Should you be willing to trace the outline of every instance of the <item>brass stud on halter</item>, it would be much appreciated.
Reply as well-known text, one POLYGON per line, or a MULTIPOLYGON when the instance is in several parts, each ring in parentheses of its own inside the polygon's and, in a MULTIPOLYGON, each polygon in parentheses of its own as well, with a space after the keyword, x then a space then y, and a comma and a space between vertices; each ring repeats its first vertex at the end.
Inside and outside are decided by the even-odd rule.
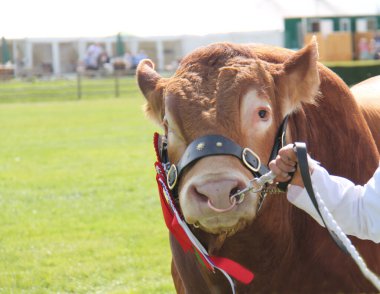
POLYGON ((196 150, 200 151, 203 150, 206 144, 203 142, 199 143, 196 147, 196 150))

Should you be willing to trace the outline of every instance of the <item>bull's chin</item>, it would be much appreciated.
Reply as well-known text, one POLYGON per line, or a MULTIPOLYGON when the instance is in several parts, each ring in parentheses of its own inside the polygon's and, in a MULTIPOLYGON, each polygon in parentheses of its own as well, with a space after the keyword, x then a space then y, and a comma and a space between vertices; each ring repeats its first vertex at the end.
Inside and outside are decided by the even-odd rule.
POLYGON ((236 225, 228 227, 215 227, 203 226, 200 222, 198 229, 210 234, 210 238, 208 238, 207 246, 207 250, 210 255, 216 254, 221 249, 225 242, 228 238, 245 229, 252 221, 244 220, 239 220, 236 225))
POLYGON ((252 221, 249 221, 244 219, 240 219, 234 224, 225 224, 206 221, 204 222, 198 222, 197 224, 199 228, 207 233, 209 233, 215 235, 222 235, 226 237, 230 237, 242 230, 249 225, 252 221))

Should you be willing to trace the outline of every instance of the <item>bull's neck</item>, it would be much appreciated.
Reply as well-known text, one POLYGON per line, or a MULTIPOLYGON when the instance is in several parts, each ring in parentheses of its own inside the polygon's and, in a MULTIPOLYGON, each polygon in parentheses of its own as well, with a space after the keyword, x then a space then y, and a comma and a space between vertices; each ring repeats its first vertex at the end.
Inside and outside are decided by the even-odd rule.
MULTIPOLYGON (((285 192, 274 192, 273 194, 269 193, 267 195, 260 210, 256 212, 256 216, 254 221, 246 227, 233 235, 225 238, 220 235, 209 234, 199 229, 192 229, 195 235, 208 250, 211 255, 215 254, 234 252, 244 251, 251 239, 258 239, 253 236, 258 236, 266 238, 271 238, 279 242, 280 239, 287 241, 289 237, 289 231, 292 226, 292 220, 294 216, 294 207, 287 201, 285 192), (238 246, 240 250, 229 250, 231 246, 238 246)), ((262 242, 255 241, 249 246, 257 245, 262 242)), ((262 243, 267 243, 267 239, 262 243)))
POLYGON ((358 184, 364 184, 372 176, 378 165, 378 152, 367 124, 363 116, 348 87, 334 87, 322 81, 321 88, 322 95, 317 105, 304 105, 302 109, 291 116, 289 123, 291 132, 292 141, 297 141, 306 142, 310 155, 315 159, 332 174, 342 176, 347 178, 358 184))
MULTIPOLYGON (((252 285, 255 289, 268 290, 273 286, 273 281, 284 281, 280 275, 290 275, 289 270, 295 263, 294 255, 297 250, 297 241, 304 233, 303 220, 300 227, 293 221, 304 217, 299 215, 300 211, 289 204, 284 193, 278 194, 268 195, 259 213, 253 223, 243 230, 230 237, 227 238, 219 250, 211 253, 214 255, 229 258, 248 268, 256 275, 252 285)), ((215 236, 199 232, 197 235, 206 246, 214 241, 215 236)), ((210 273, 206 278, 213 284, 223 284, 224 277, 210 273)), ((240 286, 247 289, 244 285, 240 286)))

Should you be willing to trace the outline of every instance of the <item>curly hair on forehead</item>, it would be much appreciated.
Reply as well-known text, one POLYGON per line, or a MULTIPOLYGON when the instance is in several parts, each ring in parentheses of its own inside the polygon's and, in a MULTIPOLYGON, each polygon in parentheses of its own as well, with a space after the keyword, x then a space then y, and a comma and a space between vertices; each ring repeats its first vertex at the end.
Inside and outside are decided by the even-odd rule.
POLYGON ((204 66, 215 67, 220 67, 225 65, 228 60, 235 57, 254 58, 255 56, 253 52, 248 48, 238 44, 226 43, 217 43, 205 47, 201 47, 185 57, 180 64, 180 68, 187 68, 196 63, 204 66))

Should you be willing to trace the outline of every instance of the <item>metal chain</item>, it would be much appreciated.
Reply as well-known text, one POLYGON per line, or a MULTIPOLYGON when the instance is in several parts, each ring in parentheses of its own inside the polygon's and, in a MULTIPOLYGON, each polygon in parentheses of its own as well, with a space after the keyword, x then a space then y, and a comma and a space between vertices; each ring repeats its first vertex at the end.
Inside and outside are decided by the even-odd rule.
POLYGON ((267 183, 272 183, 274 179, 277 176, 271 171, 269 171, 269 172, 261 176, 261 177, 250 180, 246 188, 237 192, 231 196, 230 195, 230 199, 234 199, 235 198, 237 199, 237 203, 241 203, 243 201, 240 199, 244 199, 245 193, 252 191, 252 192, 256 193, 261 192, 266 184, 267 183))

